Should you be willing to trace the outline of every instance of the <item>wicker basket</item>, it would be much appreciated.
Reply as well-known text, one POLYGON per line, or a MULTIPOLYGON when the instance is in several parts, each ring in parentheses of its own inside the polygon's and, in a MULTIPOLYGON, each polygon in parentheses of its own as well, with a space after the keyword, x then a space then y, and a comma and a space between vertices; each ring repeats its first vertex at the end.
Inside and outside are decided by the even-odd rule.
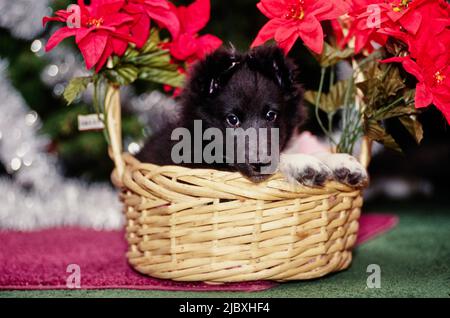
MULTIPOLYGON (((121 153, 120 103, 118 90, 110 87, 106 97, 107 122, 111 145, 110 154, 117 166, 111 177, 115 185, 122 189, 121 195, 127 220, 126 234, 129 245, 127 256, 130 263, 137 271, 153 277, 181 281, 204 281, 214 283, 260 280, 288 281, 314 278, 345 269, 350 265, 358 228, 358 220, 362 203, 361 191, 336 182, 329 182, 322 188, 295 187, 286 182, 280 173, 260 184, 253 184, 237 173, 203 169, 192 169, 176 166, 159 166, 140 162, 130 155, 121 153)), ((364 147, 364 164, 368 163, 370 148, 364 147)))

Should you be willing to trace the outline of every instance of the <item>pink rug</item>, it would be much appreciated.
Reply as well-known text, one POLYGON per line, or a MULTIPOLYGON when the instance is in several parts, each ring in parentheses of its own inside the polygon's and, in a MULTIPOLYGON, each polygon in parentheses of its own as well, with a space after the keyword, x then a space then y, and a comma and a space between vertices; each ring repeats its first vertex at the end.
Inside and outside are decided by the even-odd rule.
MULTIPOLYGON (((124 255, 127 248, 122 231, 100 231, 72 228, 64 228, 30 232, 14 232, 8 231, 0 232, 0 289, 67 289, 66 280, 73 271, 66 272, 69 264, 78 264, 81 270, 81 289, 120 289, 174 290, 195 291, 259 291, 278 285, 274 282, 262 281, 216 285, 210 285, 203 283, 187 283, 156 279, 141 275, 130 268, 127 263, 124 255)), ((358 245, 394 227, 398 220, 396 216, 384 214, 370 214, 361 216, 358 245)))

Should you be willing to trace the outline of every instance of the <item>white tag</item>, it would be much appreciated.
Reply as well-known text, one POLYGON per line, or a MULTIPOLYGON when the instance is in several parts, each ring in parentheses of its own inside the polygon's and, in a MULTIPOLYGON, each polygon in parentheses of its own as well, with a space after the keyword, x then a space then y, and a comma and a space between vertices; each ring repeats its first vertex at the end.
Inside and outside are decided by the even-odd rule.
POLYGON ((103 120, 104 117, 103 114, 91 114, 87 115, 79 115, 78 118, 78 127, 79 131, 83 131, 100 130, 104 129, 104 125, 103 120))

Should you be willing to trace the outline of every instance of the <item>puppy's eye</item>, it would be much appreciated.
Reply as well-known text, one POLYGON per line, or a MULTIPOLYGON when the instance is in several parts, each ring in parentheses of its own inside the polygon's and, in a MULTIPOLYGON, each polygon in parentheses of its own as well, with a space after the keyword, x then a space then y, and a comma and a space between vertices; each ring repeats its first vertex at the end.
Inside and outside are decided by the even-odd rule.
POLYGON ((228 124, 231 126, 236 127, 238 127, 240 123, 240 121, 238 117, 234 114, 229 114, 226 119, 228 124))
POLYGON ((267 112, 265 118, 267 121, 272 122, 276 120, 277 116, 278 115, 276 111, 271 110, 267 112))

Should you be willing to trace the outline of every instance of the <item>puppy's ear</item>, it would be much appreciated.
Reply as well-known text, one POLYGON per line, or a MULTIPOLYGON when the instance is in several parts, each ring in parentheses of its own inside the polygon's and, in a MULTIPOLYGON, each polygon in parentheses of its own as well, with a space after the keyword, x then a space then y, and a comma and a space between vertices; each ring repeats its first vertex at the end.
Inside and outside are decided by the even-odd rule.
POLYGON ((190 89, 195 91, 206 97, 215 95, 228 81, 241 64, 242 60, 242 55, 233 48, 224 48, 222 47, 204 58, 205 59, 197 63, 194 67, 191 73, 190 85, 190 89))
POLYGON ((247 58, 249 66, 253 69, 261 73, 267 77, 274 80, 280 87, 287 90, 291 90, 296 83, 297 68, 293 62, 285 56, 283 50, 276 46, 272 45, 273 46, 260 46, 253 49, 248 53, 247 58))

